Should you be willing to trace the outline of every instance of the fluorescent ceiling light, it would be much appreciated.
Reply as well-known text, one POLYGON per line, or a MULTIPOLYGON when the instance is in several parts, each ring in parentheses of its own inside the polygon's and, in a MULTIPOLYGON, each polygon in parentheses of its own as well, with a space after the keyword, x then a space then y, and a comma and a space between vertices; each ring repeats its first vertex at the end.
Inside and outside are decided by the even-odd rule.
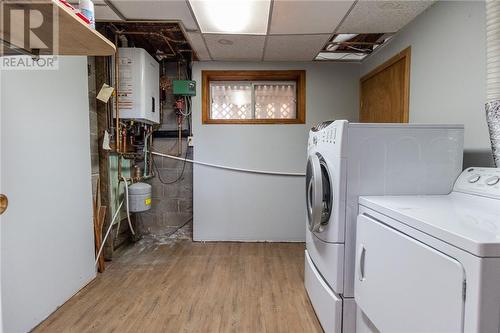
POLYGON ((359 61, 365 58, 367 54, 357 53, 352 53, 330 52, 320 52, 316 58, 315 60, 355 60, 359 61))
POLYGON ((247 34, 260 34, 265 35, 267 31, 270 6, 270 0, 189 0, 191 7, 203 33, 247 34))
POLYGON ((344 42, 349 40, 359 35, 357 34, 338 34, 333 41, 334 42, 344 42))
POLYGON ((360 60, 364 59, 367 55, 362 53, 356 53, 358 54, 350 53, 352 54, 348 54, 341 59, 344 60, 360 60))

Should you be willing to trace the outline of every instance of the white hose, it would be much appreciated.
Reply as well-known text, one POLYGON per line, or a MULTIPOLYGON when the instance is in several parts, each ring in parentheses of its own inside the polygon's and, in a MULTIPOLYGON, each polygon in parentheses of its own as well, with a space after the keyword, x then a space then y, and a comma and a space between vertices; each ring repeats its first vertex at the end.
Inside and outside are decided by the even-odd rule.
POLYGON ((125 193, 126 209, 128 222, 130 230, 131 231, 134 236, 135 234, 135 232, 132 225, 130 217, 129 206, 129 201, 128 188, 128 184, 127 180, 123 175, 122 177, 123 182, 124 180, 125 186, 125 193))
POLYGON ((175 156, 161 153, 152 151, 152 154, 163 157, 181 161, 185 161, 190 163, 202 165, 221 169, 234 171, 241 172, 259 174, 269 175, 286 176, 299 177, 303 177, 306 175, 303 173, 280 172, 250 169, 238 168, 220 165, 188 159, 182 158, 175 156))
POLYGON ((110 233, 115 220, 118 215, 123 204, 124 200, 122 200, 122 201, 118 207, 109 226, 105 236, 100 247, 96 257, 95 265, 98 263, 100 255, 106 242, 107 238, 108 237, 110 233))

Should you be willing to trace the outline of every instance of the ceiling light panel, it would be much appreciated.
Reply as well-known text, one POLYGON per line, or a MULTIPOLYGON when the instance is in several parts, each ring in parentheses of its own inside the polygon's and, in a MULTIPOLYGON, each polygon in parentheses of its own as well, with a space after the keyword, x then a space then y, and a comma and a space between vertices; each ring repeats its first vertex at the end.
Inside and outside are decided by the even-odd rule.
POLYGON ((264 46, 266 36, 250 35, 238 35, 228 34, 224 35, 212 34, 205 34, 204 36, 213 61, 260 61, 262 57, 264 46))
POLYGON ((366 57, 368 55, 364 54, 347 53, 335 52, 320 52, 316 58, 315 60, 333 60, 354 61, 360 61, 366 57))
POLYGON ((312 61, 330 37, 330 35, 272 35, 268 37, 264 57, 264 61, 312 61))
POLYGON ((270 0, 188 0, 198 23, 203 33, 243 34, 249 34, 264 35, 267 33, 270 5, 270 0))
POLYGON ((181 21, 187 30, 197 30, 198 28, 186 2, 182 0, 157 0, 153 1, 149 0, 112 0, 112 4, 129 20, 142 20, 181 21))
POLYGON ((397 32, 406 25, 427 8, 435 2, 433 1, 383 1, 359 0, 356 4, 339 29, 338 33, 386 33, 397 32))
POLYGON ((311 0, 307 1, 275 0, 273 6, 270 30, 270 34, 313 34, 332 33, 336 28, 352 6, 355 1, 337 1, 311 0))

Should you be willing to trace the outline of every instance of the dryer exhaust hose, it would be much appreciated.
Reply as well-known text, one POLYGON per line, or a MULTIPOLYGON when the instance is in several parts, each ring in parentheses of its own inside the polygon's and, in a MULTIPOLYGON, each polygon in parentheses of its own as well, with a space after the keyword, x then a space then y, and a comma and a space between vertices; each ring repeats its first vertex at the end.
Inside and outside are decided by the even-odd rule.
POLYGON ((500 1, 487 0, 486 5, 486 40, 487 62, 487 100, 485 107, 491 143, 494 162, 497 167, 500 166, 500 1))

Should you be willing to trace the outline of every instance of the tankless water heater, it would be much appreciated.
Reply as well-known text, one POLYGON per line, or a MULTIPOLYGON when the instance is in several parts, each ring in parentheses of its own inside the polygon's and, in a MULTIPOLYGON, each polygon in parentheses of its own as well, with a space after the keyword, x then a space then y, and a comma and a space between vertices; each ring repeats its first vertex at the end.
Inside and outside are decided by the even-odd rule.
POLYGON ((160 122, 159 80, 159 63, 145 50, 141 48, 118 48, 119 56, 119 74, 118 95, 119 117, 122 119, 128 119, 151 124, 160 122))

